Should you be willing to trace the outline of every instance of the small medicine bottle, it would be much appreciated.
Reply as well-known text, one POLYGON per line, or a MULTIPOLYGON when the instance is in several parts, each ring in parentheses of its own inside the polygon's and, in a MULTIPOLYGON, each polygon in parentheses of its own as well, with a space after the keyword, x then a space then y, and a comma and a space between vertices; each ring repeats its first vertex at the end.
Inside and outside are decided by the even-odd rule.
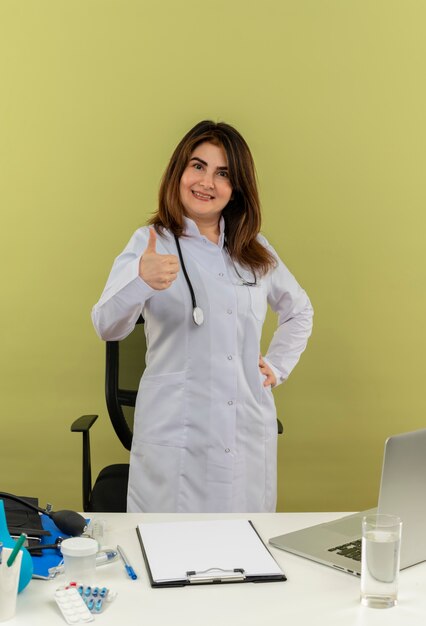
POLYGON ((98 543, 93 538, 73 537, 62 541, 61 546, 61 551, 64 558, 64 567, 65 575, 69 581, 81 582, 85 584, 90 584, 95 582, 96 574, 96 554, 98 550, 98 543))

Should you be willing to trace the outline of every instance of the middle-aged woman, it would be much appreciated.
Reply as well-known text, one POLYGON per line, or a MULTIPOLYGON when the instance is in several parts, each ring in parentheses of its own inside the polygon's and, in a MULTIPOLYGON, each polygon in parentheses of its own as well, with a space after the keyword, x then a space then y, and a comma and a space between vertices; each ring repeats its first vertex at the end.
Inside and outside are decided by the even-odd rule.
POLYGON ((167 512, 241 512, 274 511, 276 504, 277 421, 272 389, 288 377, 306 346, 312 327, 312 307, 306 294, 263 236, 259 235, 261 218, 254 164, 249 148, 240 133, 228 124, 202 121, 189 131, 175 149, 161 183, 158 209, 147 226, 136 230, 125 249, 116 259, 101 298, 93 308, 92 317, 97 332, 103 340, 120 340, 130 333, 142 312, 147 340, 146 368, 140 383, 136 406, 128 494, 128 511, 167 512), (260 355, 260 339, 268 302, 278 316, 278 325, 266 355, 260 355))

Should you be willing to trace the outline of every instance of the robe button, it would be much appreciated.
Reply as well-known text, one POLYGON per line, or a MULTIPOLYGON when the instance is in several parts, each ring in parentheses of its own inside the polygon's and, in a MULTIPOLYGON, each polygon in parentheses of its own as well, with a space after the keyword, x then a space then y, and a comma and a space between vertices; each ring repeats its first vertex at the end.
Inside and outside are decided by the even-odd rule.
POLYGON ((229 453, 230 451, 229 447, 228 449, 227 447, 225 450, 225 453, 229 453))
POLYGON ((227 313, 230 314, 232 314, 233 310, 232 312, 232 309, 228 308, 230 309, 227 309, 227 313))
POLYGON ((227 359, 230 360, 234 359, 233 358, 232 355, 228 355, 227 359))
POLYGON ((231 399, 229 402, 228 400, 228 405, 231 406, 233 405, 233 401, 231 399))
POLYGON ((224 273, 222 272, 218 274, 220 275, 218 276, 223 277, 224 275, 224 273))

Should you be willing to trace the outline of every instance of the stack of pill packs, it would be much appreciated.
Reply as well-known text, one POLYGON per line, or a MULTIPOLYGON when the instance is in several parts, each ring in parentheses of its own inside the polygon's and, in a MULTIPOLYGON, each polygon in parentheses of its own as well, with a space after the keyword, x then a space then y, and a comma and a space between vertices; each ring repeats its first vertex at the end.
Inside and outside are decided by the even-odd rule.
POLYGON ((93 621, 95 615, 101 613, 105 608, 106 604, 110 602, 115 598, 116 594, 105 587, 97 587, 87 586, 76 582, 72 582, 68 585, 62 586, 56 589, 54 597, 57 604, 65 620, 69 624, 75 624, 93 621))

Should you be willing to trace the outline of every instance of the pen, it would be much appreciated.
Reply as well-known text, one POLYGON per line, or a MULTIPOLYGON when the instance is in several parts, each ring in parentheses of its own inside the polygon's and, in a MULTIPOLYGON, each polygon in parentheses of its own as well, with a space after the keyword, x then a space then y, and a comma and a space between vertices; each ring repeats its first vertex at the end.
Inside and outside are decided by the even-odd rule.
POLYGON ((131 579, 133 580, 137 579, 137 576, 124 553, 123 549, 118 545, 117 546, 117 550, 124 563, 125 569, 131 579))
POLYGON ((10 567, 12 566, 16 558, 18 553, 23 545, 27 537, 26 533, 22 533, 16 542, 14 547, 7 561, 7 566, 10 567))

